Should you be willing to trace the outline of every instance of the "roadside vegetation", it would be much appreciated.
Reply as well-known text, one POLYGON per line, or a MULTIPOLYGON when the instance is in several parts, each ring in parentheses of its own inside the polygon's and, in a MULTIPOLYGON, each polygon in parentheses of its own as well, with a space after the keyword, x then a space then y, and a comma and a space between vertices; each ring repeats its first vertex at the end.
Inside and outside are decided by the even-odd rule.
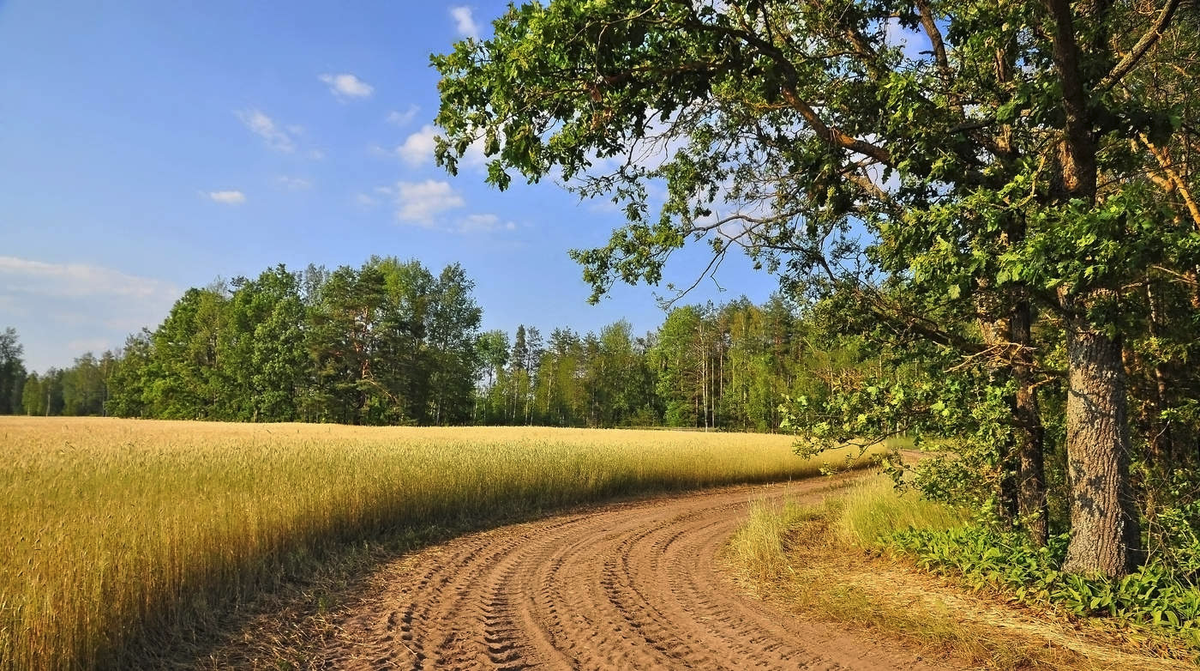
POLYGON ((0 669, 32 669, 159 666, 157 655, 180 641, 202 639, 249 598, 290 578, 305 576, 342 548, 416 534, 444 535, 456 529, 527 516, 575 504, 659 491, 813 476, 822 465, 844 464, 844 454, 811 463, 794 458, 787 436, 515 428, 359 428, 329 425, 188 423, 76 418, 3 418, 4 453, 0 465, 0 526, 6 529, 6 560, 0 564, 0 669))
POLYGON ((891 479, 881 474, 851 483, 818 506, 753 502, 747 523, 731 538, 726 555, 739 580, 758 595, 809 615, 869 628, 917 646, 930 656, 968 665, 1000 669, 1186 669, 1200 657, 1200 642, 1194 624, 1181 626, 1155 611, 1193 600, 1199 591, 1188 583, 1180 584, 1159 568, 1148 567, 1121 580, 1085 579, 1058 571, 1066 538, 1056 538, 1050 547, 1035 548, 1019 533, 1000 536, 972 519, 967 509, 922 500, 914 492, 898 493, 891 479))

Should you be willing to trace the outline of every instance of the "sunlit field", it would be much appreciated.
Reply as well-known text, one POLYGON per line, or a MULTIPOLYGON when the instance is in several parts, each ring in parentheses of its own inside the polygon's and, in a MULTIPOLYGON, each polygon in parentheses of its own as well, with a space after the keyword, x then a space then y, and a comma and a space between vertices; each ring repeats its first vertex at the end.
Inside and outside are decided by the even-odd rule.
POLYGON ((454 528, 590 501, 643 492, 812 476, 824 462, 844 463, 844 455, 829 455, 820 463, 794 457, 788 436, 683 432, 517 428, 374 428, 289 424, 259 425, 68 418, 0 418, 0 523, 6 531, 5 561, 0 565, 0 668, 62 668, 143 662, 156 643, 209 622, 223 609, 350 544, 433 527, 454 528))

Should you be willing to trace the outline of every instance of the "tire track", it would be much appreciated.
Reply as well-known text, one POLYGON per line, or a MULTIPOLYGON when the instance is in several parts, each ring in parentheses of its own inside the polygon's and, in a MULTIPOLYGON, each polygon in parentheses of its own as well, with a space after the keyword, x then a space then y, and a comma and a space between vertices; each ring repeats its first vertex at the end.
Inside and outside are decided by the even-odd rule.
POLYGON ((796 483, 739 487, 609 506, 465 536, 423 551, 383 569, 390 580, 340 619, 341 635, 309 663, 311 668, 406 669, 735 669, 920 670, 938 668, 895 646, 859 637, 830 626, 803 621, 740 593, 718 565, 716 554, 747 513, 749 501, 757 498, 819 500, 829 481, 813 480, 796 483))

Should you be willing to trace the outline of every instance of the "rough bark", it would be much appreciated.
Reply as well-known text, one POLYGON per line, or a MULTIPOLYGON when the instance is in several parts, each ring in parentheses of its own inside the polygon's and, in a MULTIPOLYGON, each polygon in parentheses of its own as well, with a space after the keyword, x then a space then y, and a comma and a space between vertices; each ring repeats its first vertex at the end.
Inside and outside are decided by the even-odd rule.
POLYGON ((1067 350, 1069 365, 1069 383, 1067 405, 1067 452, 1071 494, 1071 516, 1072 534, 1063 571, 1117 577, 1131 572, 1140 561, 1140 529, 1129 478, 1130 442, 1126 422, 1125 376, 1120 340, 1108 336, 1081 318, 1069 319, 1067 350))
POLYGON ((1014 358, 1014 379, 1018 385, 1014 405, 1017 424, 1017 446, 1018 470, 1017 505, 1019 514, 1028 530, 1032 541, 1040 546, 1048 541, 1048 514, 1044 467, 1044 431, 1041 421, 1032 368, 1034 362, 1031 347, 1031 312, 1028 300, 1022 300, 1015 306, 1010 323, 1010 338, 1019 348, 1014 358))

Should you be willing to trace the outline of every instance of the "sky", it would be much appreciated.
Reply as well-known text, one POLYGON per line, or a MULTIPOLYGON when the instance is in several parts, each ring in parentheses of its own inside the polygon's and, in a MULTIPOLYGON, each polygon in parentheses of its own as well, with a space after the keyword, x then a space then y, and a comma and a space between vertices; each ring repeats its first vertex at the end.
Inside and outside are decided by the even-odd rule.
MULTIPOLYGON (((158 325, 184 290, 223 278, 252 276, 280 262, 297 271, 308 264, 359 265, 371 255, 418 259, 434 272, 459 261, 474 280, 485 329, 570 326, 583 333, 625 317, 639 333, 654 329, 664 317, 652 287, 618 287, 596 307, 586 304, 590 291, 567 250, 603 245, 623 217, 606 201, 582 201, 553 182, 515 185, 503 194, 484 184, 481 167, 468 164, 453 178, 432 162, 437 77, 428 55, 448 51, 455 40, 487 34, 505 2, 309 2, 0 0, 0 225, 0 328, 16 327, 31 371, 66 366, 82 353, 119 347, 129 333, 158 325)), ((742 294, 761 302, 777 287, 775 279, 730 256, 713 282, 705 281, 688 298, 689 302, 733 300, 742 294)), ((690 284, 707 262, 698 246, 672 258, 663 283, 690 284)))

